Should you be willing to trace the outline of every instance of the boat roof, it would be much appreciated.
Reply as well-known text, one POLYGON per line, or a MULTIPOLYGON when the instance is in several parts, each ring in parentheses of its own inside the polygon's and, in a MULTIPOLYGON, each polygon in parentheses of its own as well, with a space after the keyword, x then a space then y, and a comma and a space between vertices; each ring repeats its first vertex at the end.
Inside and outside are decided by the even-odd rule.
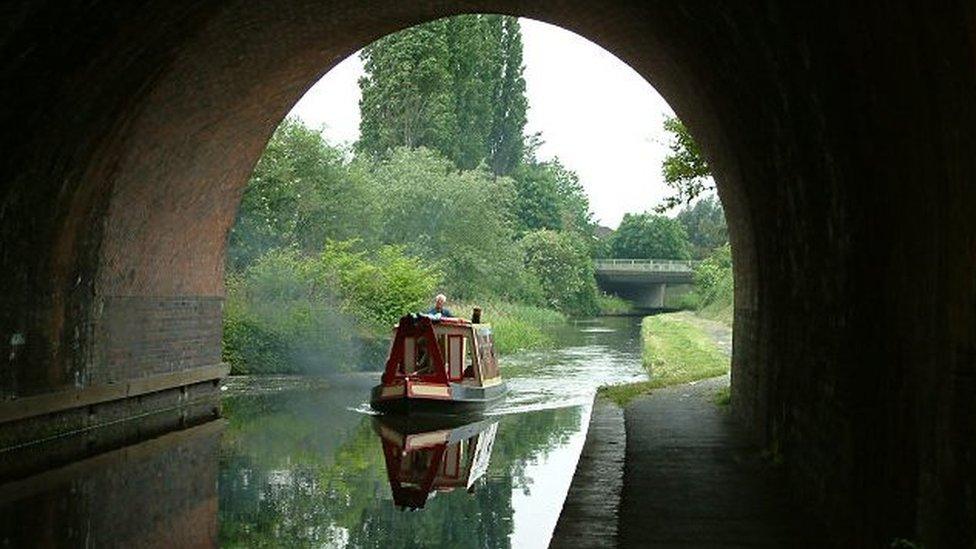
MULTIPOLYGON (((424 317, 429 318, 434 326, 443 325, 463 327, 469 327, 476 326, 470 320, 458 317, 440 317, 424 314, 417 314, 418 317, 424 317)), ((399 328, 399 323, 394 325, 394 329, 399 328)))

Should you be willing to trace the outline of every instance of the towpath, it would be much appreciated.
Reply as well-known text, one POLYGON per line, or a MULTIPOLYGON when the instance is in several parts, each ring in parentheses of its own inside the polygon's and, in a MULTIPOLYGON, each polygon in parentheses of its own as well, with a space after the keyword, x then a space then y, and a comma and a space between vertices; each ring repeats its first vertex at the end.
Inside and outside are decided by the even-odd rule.
MULTIPOLYGON (((714 394, 729 383, 728 375, 662 389, 635 399, 622 412, 609 402, 596 402, 591 418, 590 431, 577 471, 550 547, 803 547, 822 546, 791 497, 783 472, 768 463, 732 418, 727 407, 714 404, 714 394)), ((722 349, 724 340, 731 344, 731 332, 718 324, 707 329, 722 349)))

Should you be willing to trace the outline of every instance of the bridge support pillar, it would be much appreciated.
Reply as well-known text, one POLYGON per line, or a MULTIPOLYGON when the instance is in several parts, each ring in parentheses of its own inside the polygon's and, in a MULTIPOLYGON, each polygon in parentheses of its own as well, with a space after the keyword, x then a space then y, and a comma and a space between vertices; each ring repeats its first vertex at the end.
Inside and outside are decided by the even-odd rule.
POLYGON ((665 305, 665 298, 667 290, 667 283, 665 283, 648 285, 645 299, 639 302, 640 306, 651 308, 663 308, 665 305))

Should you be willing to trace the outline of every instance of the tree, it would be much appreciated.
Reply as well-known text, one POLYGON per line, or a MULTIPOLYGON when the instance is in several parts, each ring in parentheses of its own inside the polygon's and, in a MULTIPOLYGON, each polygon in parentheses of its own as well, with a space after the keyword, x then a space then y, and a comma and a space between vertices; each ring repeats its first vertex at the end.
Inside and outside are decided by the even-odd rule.
POLYGON ((525 93, 524 67, 522 63, 522 44, 520 27, 517 19, 506 16, 503 20, 501 43, 501 71, 493 90, 493 102, 494 108, 491 130, 489 137, 489 163, 494 175, 506 175, 512 172, 521 161, 524 153, 524 132, 528 102, 525 93))
POLYGON ((714 189, 710 168, 702 156, 699 147, 681 120, 676 117, 667 117, 664 122, 664 129, 671 134, 671 141, 669 145, 671 152, 665 159, 662 166, 662 171, 665 182, 675 193, 664 199, 663 203, 655 208, 658 213, 662 213, 680 204, 687 204, 702 193, 714 189))
POLYGON ((318 131, 308 128, 297 119, 285 119, 272 136, 245 189, 235 225, 229 236, 228 257, 232 271, 240 271, 272 248, 292 247, 306 254, 317 253, 326 239, 346 239, 368 233, 367 196, 359 181, 348 177, 343 151, 329 145, 318 131))
POLYGON ((359 149, 378 155, 398 146, 415 147, 424 146, 436 149, 451 157, 456 156, 455 137, 457 133, 457 119, 451 65, 451 46, 448 40, 448 20, 441 19, 386 36, 364 48, 361 53, 365 74, 359 81, 362 96, 360 102, 361 119, 359 149))
POLYGON ((511 176, 515 181, 516 195, 514 205, 516 220, 516 227, 519 233, 542 229, 577 232, 592 237, 594 226, 588 198, 576 174, 561 164, 558 158, 551 161, 541 162, 533 160, 521 164, 511 176))
POLYGON ((379 212, 375 221, 381 242, 404 246, 407 253, 441 266, 452 300, 490 295, 503 296, 517 295, 520 290, 519 275, 523 270, 513 242, 515 238, 510 206, 514 195, 512 179, 493 176, 485 170, 457 171, 449 160, 436 152, 425 148, 411 149, 401 147, 391 151, 380 161, 359 159, 355 167, 375 194, 379 212))
POLYGON ((379 156, 399 146, 414 148, 423 146, 437 151, 452 161, 459 170, 471 170, 485 162, 495 175, 509 175, 522 158, 527 102, 523 75, 521 34, 517 18, 497 15, 463 15, 416 26, 380 39, 363 50, 365 76, 359 80, 362 93, 359 150, 379 156))
POLYGON ((684 229, 677 220, 660 215, 644 213, 642 214, 626 214, 617 230, 612 237, 610 245, 612 256, 616 258, 660 259, 690 259, 690 245, 684 229))
POLYGON ((597 292, 594 275, 594 269, 587 244, 579 235, 543 229, 531 232, 525 235, 520 242, 526 267, 539 279, 548 305, 569 315, 587 315, 595 313, 597 308, 596 301, 597 292))
POLYGON ((685 229, 691 244, 694 248, 694 255, 697 259, 701 259, 709 255, 714 249, 728 243, 728 236, 724 212, 721 204, 716 195, 711 194, 699 200, 692 206, 687 206, 677 215, 677 219, 685 229))

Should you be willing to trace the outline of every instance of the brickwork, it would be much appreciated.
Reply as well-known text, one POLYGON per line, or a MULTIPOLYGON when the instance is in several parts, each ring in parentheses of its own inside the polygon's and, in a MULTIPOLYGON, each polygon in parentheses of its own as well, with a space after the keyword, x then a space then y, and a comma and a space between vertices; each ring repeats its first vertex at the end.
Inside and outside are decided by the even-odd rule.
POLYGON ((221 346, 222 298, 212 297, 179 296, 175 297, 111 297, 104 299, 101 314, 94 323, 97 349, 95 362, 86 382, 91 384, 120 382, 130 378, 214 365, 221 362, 221 346))
POLYGON ((733 406, 760 442, 786 463, 799 491, 830 518, 833 531, 850 546, 885 546, 895 537, 916 540, 928 547, 973 545, 976 535, 973 379, 976 374, 976 127, 976 5, 960 0, 944 3, 899 2, 882 8, 865 3, 725 2, 463 0, 458 2, 318 1, 163 3, 133 1, 112 10, 92 10, 86 2, 13 1, 0 34, 0 120, 4 129, 0 168, 0 399, 86 383, 185 367, 217 355, 216 306, 205 301, 222 294, 224 248, 243 186, 272 130, 304 91, 339 60, 388 32, 433 18, 468 11, 515 13, 567 27, 605 47, 650 81, 687 124, 708 157, 728 216, 736 277, 736 330, 733 357, 733 406), (173 331, 143 335, 128 326, 161 327, 172 313, 173 331))

